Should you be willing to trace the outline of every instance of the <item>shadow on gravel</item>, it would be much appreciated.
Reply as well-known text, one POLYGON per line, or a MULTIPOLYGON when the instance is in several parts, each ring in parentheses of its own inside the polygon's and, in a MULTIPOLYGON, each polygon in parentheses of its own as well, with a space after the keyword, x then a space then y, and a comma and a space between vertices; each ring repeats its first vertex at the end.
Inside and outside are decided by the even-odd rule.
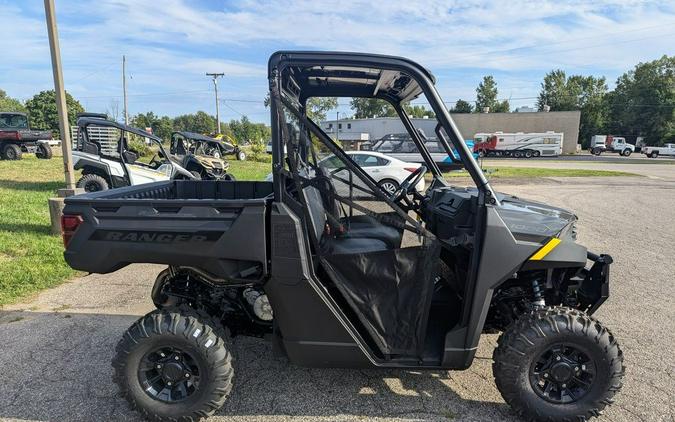
MULTIPOLYGON (((256 339, 238 338, 234 340, 235 370, 235 387, 225 406, 211 420, 281 420, 291 416, 304 417, 308 420, 362 420, 372 417, 410 418, 416 420, 511 420, 514 416, 504 403, 463 400, 461 391, 472 391, 477 385, 462 383, 446 371, 422 371, 322 369, 299 368, 282 359, 272 359, 269 343, 256 339)), ((0 311, 0 365, 3 369, 3 381, 0 385, 0 419, 80 421, 103 420, 140 420, 118 395, 111 379, 112 371, 110 364, 115 345, 122 334, 138 317, 126 315, 87 314, 62 312, 0 311)), ((477 361, 473 365, 489 365, 487 361, 477 361)))

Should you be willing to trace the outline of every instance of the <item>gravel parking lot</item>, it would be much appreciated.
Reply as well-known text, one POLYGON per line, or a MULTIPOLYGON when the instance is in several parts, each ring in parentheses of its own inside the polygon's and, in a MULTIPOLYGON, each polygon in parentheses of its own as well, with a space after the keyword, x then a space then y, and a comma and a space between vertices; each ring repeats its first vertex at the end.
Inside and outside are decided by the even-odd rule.
MULTIPOLYGON (((674 421, 675 361, 675 286, 673 282, 675 234, 675 167, 669 172, 660 170, 654 177, 630 177, 543 179, 527 183, 496 185, 500 190, 575 210, 580 218, 579 241, 594 251, 612 254, 616 263, 612 266, 611 297, 596 315, 616 334, 624 351, 627 369, 624 389, 600 421, 674 421)), ((48 420, 79 421, 102 420, 137 420, 136 416, 116 394, 109 365, 114 346, 126 328, 139 316, 151 309, 149 294, 154 277, 162 267, 136 264, 112 274, 81 277, 37 296, 34 300, 0 310, 0 366, 3 370, 0 386, 0 420, 48 420)), ((417 420, 506 421, 516 419, 494 386, 491 370, 491 356, 497 335, 484 336, 475 363, 467 372, 439 371, 420 372, 381 370, 336 370, 298 368, 281 359, 270 359, 270 346, 261 340, 236 339, 236 385, 225 407, 211 421, 274 421, 417 420)))

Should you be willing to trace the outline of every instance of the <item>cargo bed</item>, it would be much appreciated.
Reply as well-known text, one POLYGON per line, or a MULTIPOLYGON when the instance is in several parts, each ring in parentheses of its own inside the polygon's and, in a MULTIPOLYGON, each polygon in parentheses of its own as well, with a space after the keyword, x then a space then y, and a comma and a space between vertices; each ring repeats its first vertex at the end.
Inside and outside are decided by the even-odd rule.
POLYGON ((216 278, 233 281, 259 279, 267 275, 267 210, 273 198, 272 182, 230 181, 190 181, 157 182, 74 196, 66 199, 64 216, 78 216, 81 221, 72 235, 64 256, 67 263, 77 270, 100 273, 112 272, 131 263, 155 263, 175 266, 196 267, 216 278))

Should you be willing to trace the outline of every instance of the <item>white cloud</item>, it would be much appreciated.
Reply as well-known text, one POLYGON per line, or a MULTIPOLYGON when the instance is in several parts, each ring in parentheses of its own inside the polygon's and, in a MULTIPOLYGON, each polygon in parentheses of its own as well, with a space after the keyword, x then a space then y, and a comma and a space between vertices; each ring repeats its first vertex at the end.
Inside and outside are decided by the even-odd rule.
MULTIPOLYGON (((267 56, 276 49, 311 49, 357 51, 402 55, 415 59, 437 74, 442 92, 450 100, 471 97, 480 74, 497 73, 501 94, 516 97, 535 95, 543 72, 558 67, 567 71, 608 76, 609 81, 639 62, 674 53, 675 29, 675 5, 670 1, 607 0, 603 1, 487 1, 393 0, 385 2, 360 1, 288 0, 271 3, 263 0, 244 0, 209 11, 186 0, 89 0, 74 2, 56 2, 67 88, 95 107, 102 107, 120 93, 119 59, 123 53, 129 57, 130 91, 137 95, 134 107, 147 108, 158 104, 159 112, 176 113, 211 107, 210 84, 203 72, 220 71, 227 73, 227 96, 245 99, 261 99, 266 91, 265 70, 267 56), (443 74, 464 75, 460 80, 443 80, 443 74), (182 96, 171 92, 190 92, 182 96), (168 95, 140 96, 155 93, 168 95)), ((30 10, 1 2, 0 39, 7 40, 0 62, 0 85, 10 93, 24 98, 52 85, 45 23, 38 2, 30 10)), ((234 104, 246 112, 262 113, 258 105, 234 104)))

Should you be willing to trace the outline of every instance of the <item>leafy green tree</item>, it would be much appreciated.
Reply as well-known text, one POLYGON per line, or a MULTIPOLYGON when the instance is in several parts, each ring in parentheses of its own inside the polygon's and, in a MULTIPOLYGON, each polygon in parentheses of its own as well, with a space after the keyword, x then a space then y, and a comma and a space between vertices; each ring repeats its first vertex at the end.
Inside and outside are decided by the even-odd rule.
POLYGON ((161 138, 166 141, 170 140, 171 133, 173 130, 173 121, 170 117, 166 116, 159 117, 151 111, 146 113, 140 113, 134 116, 131 120, 131 125, 143 129, 150 127, 152 130, 153 134, 161 138))
POLYGON ((242 118, 238 120, 231 120, 229 124, 229 128, 234 138, 239 142, 243 144, 250 143, 255 145, 259 145, 265 142, 271 135, 271 131, 269 127, 262 123, 254 123, 249 120, 247 116, 242 116, 242 118))
POLYGON ((498 91, 497 84, 492 75, 485 76, 476 89, 476 99, 477 97, 475 112, 483 112, 485 108, 489 108, 489 112, 508 112, 510 108, 508 100, 498 101, 498 91))
POLYGON ((397 115, 396 112, 390 104, 383 100, 375 98, 353 98, 350 102, 351 109, 354 111, 354 118, 363 118, 386 117, 393 117, 397 115))
MULTIPOLYGON (((56 105, 56 98, 54 89, 40 92, 26 102, 26 109, 29 115, 31 127, 37 129, 50 130, 54 137, 60 137, 58 113, 56 105)), ((84 111, 84 107, 75 99, 70 94, 66 92, 66 105, 68 114, 69 126, 76 124, 76 115, 84 111)))
POLYGON ((593 135, 604 132, 607 122, 607 108, 606 104, 607 86, 604 76, 598 78, 591 76, 573 75, 568 77, 563 70, 557 69, 546 74, 542 83, 537 103, 539 111, 543 111, 545 106, 549 106, 551 111, 562 111, 581 110, 579 138, 585 148, 593 135))
POLYGON ((607 100, 611 125, 607 128, 613 133, 626 135, 643 136, 648 145, 661 145, 667 142, 675 142, 675 56, 664 56, 659 59, 645 63, 640 63, 632 70, 620 76, 617 81, 615 90, 608 96, 607 100))
POLYGON ((426 117, 431 118, 435 118, 435 113, 431 110, 426 109, 424 106, 418 105, 404 104, 403 107, 406 113, 410 116, 414 118, 422 118, 426 117))
MULTIPOLYGON (((311 119, 318 122, 326 119, 327 113, 329 110, 337 108, 338 104, 338 100, 337 97, 312 97, 307 100, 307 116, 311 119)), ((265 107, 269 107, 270 101, 270 97, 268 92, 264 100, 265 107)))
POLYGON ((216 126, 216 121, 215 117, 203 111, 199 111, 195 114, 187 114, 178 116, 173 119, 173 126, 175 130, 195 132, 197 133, 208 134, 215 132, 216 126))
POLYGON ((326 114, 329 110, 337 108, 338 104, 338 100, 337 97, 313 97, 308 99, 306 106, 307 110, 306 115, 311 119, 317 122, 322 121, 326 119, 326 114))
POLYGON ((449 109, 451 113, 472 113, 474 108, 473 109, 473 105, 466 101, 461 99, 458 99, 453 108, 449 109))
POLYGON ((0 89, 0 111, 13 112, 25 112, 26 110, 25 106, 18 100, 14 98, 8 96, 4 90, 0 89))

